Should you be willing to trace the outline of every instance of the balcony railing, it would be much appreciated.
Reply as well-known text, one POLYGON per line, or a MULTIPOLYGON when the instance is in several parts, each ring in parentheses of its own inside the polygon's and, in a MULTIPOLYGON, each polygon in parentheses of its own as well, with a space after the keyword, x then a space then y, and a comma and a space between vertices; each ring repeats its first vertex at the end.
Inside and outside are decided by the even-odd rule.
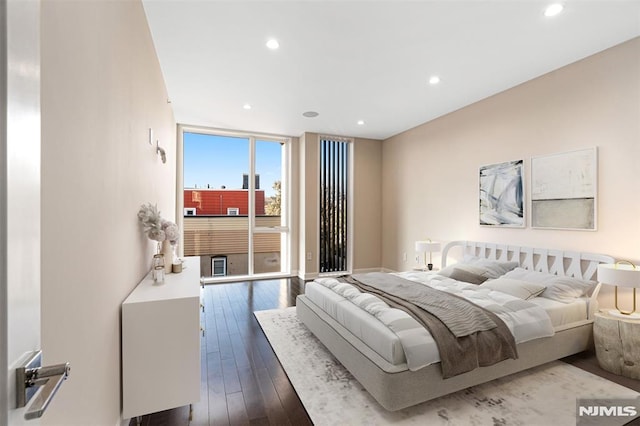
MULTIPOLYGON (((184 217, 184 239, 183 244, 185 256, 243 254, 248 253, 248 216, 196 216, 194 217, 184 217)), ((254 253, 263 253, 280 252, 280 234, 254 234, 254 253)), ((281 220, 280 216, 258 216, 256 220, 256 227, 273 227, 280 226, 281 220)))
MULTIPOLYGON (((248 275, 248 216, 184 216, 184 235, 183 244, 185 256, 201 256, 201 273, 205 276, 213 276, 212 261, 221 257, 225 258, 226 270, 225 275, 248 275)), ((281 271, 281 233, 259 233, 254 235, 253 251, 254 255, 254 270, 256 274, 281 271)), ((256 227, 276 227, 281 225, 281 216, 257 216, 256 221, 256 227)))

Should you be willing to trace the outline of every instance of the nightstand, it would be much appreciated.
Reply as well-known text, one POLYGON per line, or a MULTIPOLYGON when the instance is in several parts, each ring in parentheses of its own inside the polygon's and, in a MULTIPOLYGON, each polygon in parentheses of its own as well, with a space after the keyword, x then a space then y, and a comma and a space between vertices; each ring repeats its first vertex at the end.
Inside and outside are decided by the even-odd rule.
POLYGON ((630 320, 612 316, 605 312, 597 312, 595 318, 593 332, 597 359, 600 365, 603 369, 616 374, 636 379, 640 379, 640 321, 636 320, 630 320))

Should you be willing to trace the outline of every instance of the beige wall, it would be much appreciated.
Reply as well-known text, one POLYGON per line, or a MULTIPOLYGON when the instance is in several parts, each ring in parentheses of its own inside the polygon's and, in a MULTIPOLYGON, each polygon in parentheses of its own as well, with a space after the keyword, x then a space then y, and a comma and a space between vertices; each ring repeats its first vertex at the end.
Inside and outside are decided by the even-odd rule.
POLYGON ((356 138, 354 144, 354 223, 354 241, 353 266, 354 272, 374 269, 380 270, 382 259, 382 143, 378 140, 356 138))
POLYGON ((42 421, 43 425, 117 425, 120 420, 120 304, 148 271, 154 245, 142 234, 136 215, 140 205, 147 202, 156 203, 165 218, 175 219, 175 123, 141 2, 137 0, 94 2, 42 2, 42 344, 46 364, 68 361, 72 364, 71 378, 65 383, 42 421), (155 135, 167 152, 167 163, 163 165, 148 141, 148 128, 153 128, 155 135))
MULTIPOLYGON (((378 140, 355 138, 353 150, 353 184, 355 189, 352 195, 354 214, 353 263, 352 268, 354 272, 380 269, 382 254, 381 244, 382 238, 382 215, 381 208, 382 196, 381 189, 382 143, 378 140)), ((297 215, 299 219, 299 276, 307 280, 318 275, 319 226, 318 222, 319 198, 319 135, 315 133, 305 133, 299 139, 299 183, 300 191, 297 215), (306 254, 311 252, 311 260, 307 260, 306 254)))
POLYGON ((296 237, 300 231, 300 218, 297 212, 300 204, 299 200, 300 192, 300 165, 298 160, 300 155, 299 151, 301 147, 298 136, 291 139, 290 156, 290 167, 288 171, 288 180, 290 187, 290 198, 281 200, 288 205, 289 223, 291 231, 290 238, 289 255, 291 259, 291 274, 295 276, 299 275, 300 264, 304 261, 299 256, 299 246, 301 239, 296 237))
POLYGON ((298 160, 298 170, 299 174, 298 185, 299 191, 297 209, 293 215, 298 217, 298 276, 304 279, 309 279, 318 273, 318 218, 318 167, 319 163, 318 154, 318 135, 314 133, 304 133, 299 139, 298 160), (307 253, 311 253, 311 258, 307 260, 307 253))
MULTIPOLYGON (((464 239, 605 253, 618 258, 640 260, 640 198, 636 196, 640 158, 640 39, 637 38, 393 137, 383 142, 383 267, 395 270, 406 270, 415 265, 413 241, 427 237, 444 241, 464 239), (598 231, 575 231, 483 228, 478 225, 478 172, 479 166, 517 159, 525 159, 527 200, 529 195, 528 175, 531 157, 585 148, 598 146, 599 163, 598 190, 598 231), (409 254, 404 262, 403 253, 409 254)), ((610 290, 605 288, 605 305, 610 290)))

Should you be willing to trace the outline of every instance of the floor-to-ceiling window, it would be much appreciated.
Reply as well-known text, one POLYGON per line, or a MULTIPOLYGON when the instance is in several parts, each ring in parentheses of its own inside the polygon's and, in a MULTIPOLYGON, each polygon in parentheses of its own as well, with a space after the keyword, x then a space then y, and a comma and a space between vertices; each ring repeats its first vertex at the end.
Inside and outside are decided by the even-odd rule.
POLYGON ((350 173, 351 140, 333 137, 320 137, 320 161, 319 170, 320 192, 319 213, 320 219, 319 228, 319 273, 330 273, 349 272, 351 268, 350 250, 350 243, 349 239, 351 218, 350 197, 351 180, 350 173))
POLYGON ((183 256, 201 256, 201 273, 212 281, 233 278, 290 274, 290 242, 288 180, 290 142, 288 138, 230 132, 181 126, 182 166, 181 193, 177 204, 182 204, 183 256))

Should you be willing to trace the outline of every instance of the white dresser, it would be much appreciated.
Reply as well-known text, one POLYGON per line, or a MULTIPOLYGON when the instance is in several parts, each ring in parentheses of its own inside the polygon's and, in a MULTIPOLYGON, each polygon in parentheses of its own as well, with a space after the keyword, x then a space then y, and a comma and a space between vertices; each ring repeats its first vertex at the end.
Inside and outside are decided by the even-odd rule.
POLYGON ((163 283, 155 283, 149 273, 122 304, 122 387, 123 391, 122 416, 126 419, 190 404, 198 401, 200 397, 200 262, 199 257, 187 257, 183 266, 183 272, 176 274, 167 274, 163 283))

